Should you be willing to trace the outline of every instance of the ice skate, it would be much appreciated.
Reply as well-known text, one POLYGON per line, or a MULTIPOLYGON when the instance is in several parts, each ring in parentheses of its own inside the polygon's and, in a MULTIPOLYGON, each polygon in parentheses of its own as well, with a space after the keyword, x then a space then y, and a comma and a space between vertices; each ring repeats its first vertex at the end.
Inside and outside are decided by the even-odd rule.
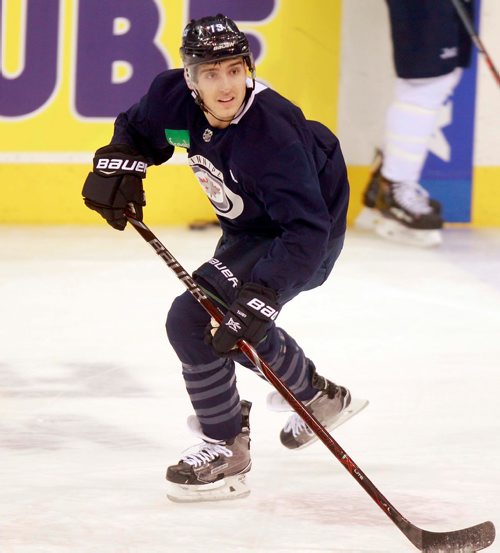
POLYGON ((443 223, 441 216, 433 210, 426 191, 417 183, 403 183, 393 182, 381 177, 379 191, 376 202, 376 209, 383 215, 376 224, 375 231, 378 235, 391 240, 417 246, 429 247, 439 245, 442 241, 441 230, 443 223))
POLYGON ((383 156, 381 152, 377 150, 369 182, 363 194, 363 208, 356 220, 355 224, 358 229, 375 231, 378 235, 388 239, 417 246, 435 246, 442 243, 441 230, 443 222, 441 216, 441 204, 430 197, 425 189, 418 183, 401 183, 389 181, 382 176, 381 171, 383 156))
POLYGON ((166 497, 175 502, 193 502, 216 501, 240 498, 248 496, 250 491, 245 482, 245 475, 251 470, 249 413, 252 403, 242 400, 241 404, 242 412, 242 426, 241 431, 234 439, 223 441, 214 440, 203 435, 197 417, 191 416, 188 420, 188 425, 193 432, 203 439, 202 443, 195 447, 191 453, 187 452, 177 464, 168 467, 166 477, 169 487, 166 497))
MULTIPOLYGON (((303 403, 308 411, 314 415, 325 428, 330 431, 344 423, 368 405, 368 400, 353 399, 349 391, 344 387, 336 385, 325 378, 317 374, 313 366, 313 385, 318 391, 313 398, 303 403)), ((288 420, 280 434, 281 444, 290 449, 300 449, 312 444, 318 438, 298 414, 294 413, 288 420)), ((276 391, 268 395, 268 407, 275 411, 288 411, 292 409, 288 404, 276 391)))

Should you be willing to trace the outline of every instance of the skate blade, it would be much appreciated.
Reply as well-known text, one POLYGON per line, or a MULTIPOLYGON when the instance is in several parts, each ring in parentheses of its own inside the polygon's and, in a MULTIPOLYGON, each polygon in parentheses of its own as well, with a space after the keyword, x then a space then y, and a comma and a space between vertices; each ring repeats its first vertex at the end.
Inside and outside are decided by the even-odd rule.
POLYGON ((192 503, 214 501, 220 501, 237 499, 246 497, 250 494, 250 490, 247 486, 245 479, 245 473, 240 475, 230 476, 213 483, 200 485, 184 485, 168 482, 169 488, 166 495, 169 500, 178 503, 192 503))
POLYGON ((440 230, 421 230, 411 229, 394 220, 389 219, 385 219, 379 221, 375 228, 376 234, 386 239, 396 242, 419 247, 434 247, 439 246, 442 242, 442 234, 440 230))
POLYGON ((364 231, 373 231, 377 226, 382 216, 377 210, 373 208, 369 208, 365 206, 355 220, 354 225, 356 229, 364 231))
MULTIPOLYGON (((330 432, 335 429, 342 425, 369 405, 369 401, 364 399, 356 399, 352 398, 351 402, 347 408, 343 410, 339 417, 327 426, 326 429, 330 432)), ((298 447, 293 449, 293 451, 303 449, 315 443, 318 439, 316 435, 314 435, 311 440, 298 447)))

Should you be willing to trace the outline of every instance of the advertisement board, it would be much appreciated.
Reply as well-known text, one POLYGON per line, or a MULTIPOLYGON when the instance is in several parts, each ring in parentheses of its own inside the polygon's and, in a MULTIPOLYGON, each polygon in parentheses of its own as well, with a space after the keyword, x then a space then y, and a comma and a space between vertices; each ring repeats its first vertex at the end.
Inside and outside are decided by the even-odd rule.
MULTIPOLYGON (((46 0, 42 2, 1 0, 0 21, 1 39, 0 78, 0 168, 3 192, 13 199, 0 217, 3 222, 93 222, 96 216, 83 208, 80 194, 82 183, 91 165, 92 153, 111 139, 114 117, 142 97, 156 73, 180 66, 179 49, 183 28, 190 19, 221 12, 236 20, 241 29, 248 34, 257 63, 257 77, 299 105, 309 118, 320 120, 334 130, 336 125, 340 26, 340 1, 317 0, 306 10, 301 0, 248 0, 244 2, 224 0, 46 0)), ((190 218, 210 215, 210 207, 185 164, 185 154, 183 149, 167 165, 150 170, 145 185, 148 196, 147 212, 150 222, 181 223, 190 218)))

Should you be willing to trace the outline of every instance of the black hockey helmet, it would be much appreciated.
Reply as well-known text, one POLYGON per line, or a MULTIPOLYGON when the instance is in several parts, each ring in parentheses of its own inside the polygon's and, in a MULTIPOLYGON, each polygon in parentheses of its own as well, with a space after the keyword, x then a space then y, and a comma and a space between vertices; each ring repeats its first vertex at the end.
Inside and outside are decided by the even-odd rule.
POLYGON ((254 73, 255 69, 253 58, 249 48, 249 43, 245 34, 239 30, 234 21, 222 14, 204 17, 197 20, 193 20, 184 28, 180 53, 183 63, 186 68, 203 63, 216 62, 226 59, 238 57, 243 57, 250 71, 254 73))

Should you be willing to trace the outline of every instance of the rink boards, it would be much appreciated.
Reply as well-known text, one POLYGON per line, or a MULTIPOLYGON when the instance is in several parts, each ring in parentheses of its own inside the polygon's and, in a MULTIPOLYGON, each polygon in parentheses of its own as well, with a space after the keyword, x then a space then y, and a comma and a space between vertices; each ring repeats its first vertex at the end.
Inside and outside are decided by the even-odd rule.
MULTIPOLYGON (((109 142, 115 115, 141 97, 155 73, 179 66, 178 46, 183 27, 189 19, 219 10, 234 18, 249 36, 257 61, 259 78, 301 106, 307 117, 323 121, 339 135, 349 168, 352 189, 350 221, 356 216, 372 153, 380 137, 380 125, 392 77, 385 8, 377 2, 356 6, 362 0, 342 1, 317 0, 313 11, 298 0, 256 0, 251 3, 199 0, 151 0, 125 3, 114 0, 102 5, 98 0, 70 3, 54 0, 39 4, 4 0, 0 16, 3 49, 0 78, 0 172, 3 197, 9 199, 0 217, 3 223, 95 224, 96 216, 83 207, 80 191, 95 149, 109 142), (355 34, 362 32, 363 41, 355 34)), ((490 76, 480 72, 477 79, 476 62, 461 83, 453 100, 444 108, 439 141, 425 168, 424 183, 443 204, 447 221, 482 226, 497 225, 500 220, 500 195, 497 184, 500 179, 500 160, 489 136, 495 115, 488 116, 490 76), (484 79, 481 91, 488 101, 482 102, 475 92, 484 79)), ((170 164, 150 170, 146 181, 148 222, 181 225, 194 219, 211 217, 211 207, 185 164, 185 151, 179 150, 170 164)), ((484 0, 482 10, 499 10, 484 0)))

